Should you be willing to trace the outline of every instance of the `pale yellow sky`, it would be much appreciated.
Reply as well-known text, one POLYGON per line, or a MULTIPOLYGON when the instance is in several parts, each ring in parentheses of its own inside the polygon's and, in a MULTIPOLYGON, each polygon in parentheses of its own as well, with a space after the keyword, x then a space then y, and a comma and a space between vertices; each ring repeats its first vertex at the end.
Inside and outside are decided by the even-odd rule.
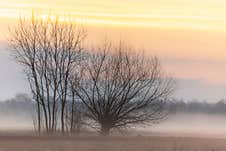
POLYGON ((43 13, 50 13, 62 15, 67 15, 76 16, 78 22, 79 21, 95 24, 107 24, 123 26, 141 26, 171 28, 199 28, 204 29, 225 30, 226 22, 226 11, 224 6, 226 6, 226 1, 222 0, 157 0, 159 1, 151 0, 124 0, 122 1, 116 0, 53 0, 7 0, 7 2, 4 0, 0 0, 0 17, 11 17, 13 18, 18 17, 19 14, 26 15, 30 15, 32 10, 38 10, 43 13))
POLYGON ((188 79, 198 79, 213 84, 226 84, 226 0, 19 0, 0 0, 0 40, 5 42, 7 35, 7 27, 15 24, 19 16, 30 16, 33 10, 43 15, 56 14, 60 16, 68 16, 83 24, 88 32, 88 42, 95 43, 101 40, 105 37, 116 40, 122 39, 135 47, 145 49, 148 53, 158 55, 162 60, 164 68, 171 74, 177 78, 188 79))

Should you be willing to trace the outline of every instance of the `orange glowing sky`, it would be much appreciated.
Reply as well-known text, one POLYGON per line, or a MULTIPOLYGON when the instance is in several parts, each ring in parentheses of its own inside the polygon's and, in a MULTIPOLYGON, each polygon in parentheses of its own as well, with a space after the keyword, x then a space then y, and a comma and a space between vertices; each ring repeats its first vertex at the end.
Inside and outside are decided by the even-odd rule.
POLYGON ((121 39, 128 42, 131 45, 138 48, 143 48, 152 54, 158 55, 162 60, 164 68, 171 74, 177 78, 184 79, 200 80, 208 83, 214 86, 219 85, 226 84, 226 0, 6 0, 0 0, 0 33, 0 41, 6 40, 7 28, 16 22, 19 16, 30 17, 33 10, 44 16, 49 14, 63 16, 69 16, 86 27, 89 35, 88 41, 92 43, 102 40, 106 36, 110 39, 121 39))

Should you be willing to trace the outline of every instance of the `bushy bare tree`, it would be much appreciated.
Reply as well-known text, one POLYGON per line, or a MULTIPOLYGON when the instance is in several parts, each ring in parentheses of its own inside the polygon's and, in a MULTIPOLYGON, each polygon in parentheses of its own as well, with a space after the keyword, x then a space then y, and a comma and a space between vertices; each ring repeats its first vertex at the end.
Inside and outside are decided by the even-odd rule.
POLYGON ((34 14, 30 20, 20 19, 18 24, 11 32, 11 39, 10 43, 13 49, 13 54, 18 62, 22 65, 25 73, 30 85, 31 90, 37 105, 37 110, 38 130, 41 131, 42 119, 44 119, 45 130, 49 132, 55 131, 57 128, 57 120, 60 119, 61 131, 65 132, 65 109, 67 104, 71 98, 69 94, 70 88, 69 80, 72 73, 73 73, 82 57, 82 49, 81 45, 86 35, 84 31, 79 29, 73 22, 67 21, 60 22, 58 17, 52 18, 44 19, 34 14))
POLYGON ((174 88, 172 79, 165 77, 160 66, 159 60, 155 57, 146 58, 145 56, 135 52, 134 50, 125 47, 121 44, 117 46, 113 46, 112 44, 106 43, 103 47, 91 51, 90 57, 86 61, 83 78, 76 92, 78 97, 87 109, 86 113, 90 120, 95 122, 101 134, 108 135, 111 130, 124 128, 138 124, 147 124, 162 119, 165 114, 163 114, 164 100, 166 98, 170 95, 174 88))

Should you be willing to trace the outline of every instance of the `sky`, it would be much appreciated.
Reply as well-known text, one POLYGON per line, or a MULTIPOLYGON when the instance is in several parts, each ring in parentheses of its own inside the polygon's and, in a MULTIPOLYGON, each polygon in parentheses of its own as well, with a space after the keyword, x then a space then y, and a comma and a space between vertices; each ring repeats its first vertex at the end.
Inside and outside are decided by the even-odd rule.
POLYGON ((134 47, 147 51, 147 55, 156 55, 161 59, 164 70, 176 79, 178 84, 177 89, 174 96, 178 98, 206 100, 210 100, 215 101, 226 98, 226 8, 226 0, 144 0, 125 0, 121 1, 117 0, 54 0, 0 0, 0 72, 0 100, 11 97, 17 93, 24 92, 30 92, 19 66, 15 64, 10 56, 7 40, 9 38, 8 29, 14 26, 20 16, 27 17, 31 16, 32 11, 36 11, 44 17, 50 15, 68 16, 84 26, 88 34, 87 42, 92 43, 98 43, 105 37, 115 40, 122 40, 134 47))

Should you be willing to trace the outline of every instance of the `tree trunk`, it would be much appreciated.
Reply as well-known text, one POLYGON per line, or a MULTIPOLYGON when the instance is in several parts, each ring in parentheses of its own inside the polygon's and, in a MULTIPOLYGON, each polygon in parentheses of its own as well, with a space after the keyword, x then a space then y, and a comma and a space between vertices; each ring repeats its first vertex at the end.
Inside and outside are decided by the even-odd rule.
POLYGON ((46 131, 49 132, 48 121, 48 117, 46 109, 44 102, 43 101, 43 105, 42 105, 45 119, 45 123, 46 131))
POLYGON ((70 125, 71 123, 70 128, 70 130, 73 134, 74 130, 74 113, 75 115, 74 111, 75 97, 75 95, 73 91, 72 93, 72 99, 71 112, 71 119, 70 123, 71 121, 70 125))
POLYGON ((40 134, 41 130, 41 114, 39 100, 37 95, 36 102, 37 100, 36 104, 37 102, 37 110, 38 124, 38 131, 40 134))
POLYGON ((63 134, 65 132, 65 128, 64 117, 65 116, 64 113, 64 107, 65 109, 64 105, 63 103, 61 111, 61 130, 63 134))
POLYGON ((111 128, 109 125, 110 124, 102 124, 101 127, 101 135, 105 136, 109 136, 111 128))

